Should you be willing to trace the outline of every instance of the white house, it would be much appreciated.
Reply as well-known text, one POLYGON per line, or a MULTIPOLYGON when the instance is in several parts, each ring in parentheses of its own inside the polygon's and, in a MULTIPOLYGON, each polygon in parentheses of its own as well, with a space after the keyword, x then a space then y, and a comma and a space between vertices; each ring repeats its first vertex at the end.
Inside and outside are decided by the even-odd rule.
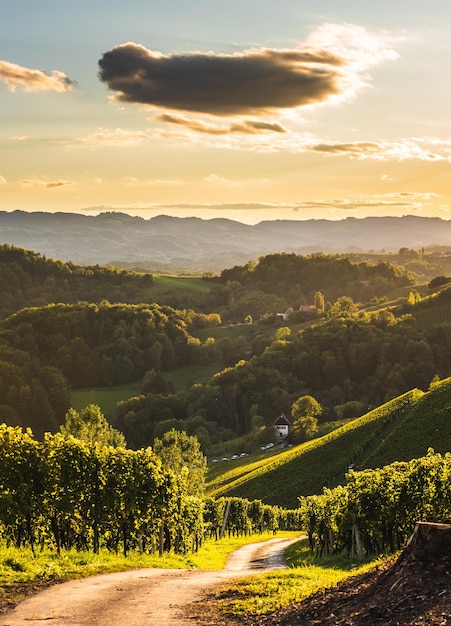
POLYGON ((290 427, 291 427, 291 422, 289 418, 283 413, 274 421, 273 426, 275 431, 276 437, 280 440, 284 439, 288 436, 290 427))

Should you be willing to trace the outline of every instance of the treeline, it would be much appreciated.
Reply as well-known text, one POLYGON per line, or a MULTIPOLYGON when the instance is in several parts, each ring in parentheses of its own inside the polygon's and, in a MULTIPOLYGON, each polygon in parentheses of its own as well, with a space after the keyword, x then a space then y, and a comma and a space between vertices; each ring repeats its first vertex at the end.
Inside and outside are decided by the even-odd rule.
POLYGON ((40 306, 57 302, 74 303, 80 300, 94 302, 106 299, 111 301, 136 303, 149 300, 153 279, 151 274, 141 274, 136 272, 100 266, 80 266, 71 262, 49 259, 35 252, 5 244, 0 246, 0 291, 2 295, 0 302, 0 318, 6 317, 25 307, 40 306))
POLYGON ((294 511, 286 511, 257 502, 235 499, 204 500, 190 495, 186 471, 176 473, 163 467, 159 457, 149 448, 136 451, 85 444, 76 438, 49 434, 39 443, 30 431, 1 424, 0 429, 0 530, 2 538, 18 547, 29 546, 34 550, 47 545, 58 550, 73 548, 98 552, 101 547, 127 554, 131 549, 161 554, 169 549, 182 554, 197 548, 207 536, 219 538, 224 532, 236 535, 282 529, 299 530, 299 515, 294 511))
MULTIPOLYGON (((218 322, 217 316, 207 316, 188 311, 179 311, 154 304, 127 305, 104 302, 97 304, 80 303, 74 304, 58 304, 24 309, 2 322, 0 338, 0 419, 12 425, 30 426, 39 437, 46 431, 55 431, 62 422, 69 407, 69 388, 112 386, 132 381, 143 380, 143 392, 169 393, 170 388, 160 373, 177 366, 192 362, 197 358, 199 342, 190 335, 189 329, 218 322)), ((149 444, 151 441, 140 441, 138 447, 149 444)))
POLYGON ((451 477, 451 454, 439 455, 431 449, 425 457, 405 462, 397 462, 376 470, 350 471, 347 476, 347 484, 331 490, 325 489, 323 494, 301 498, 300 507, 303 529, 308 532, 311 549, 326 554, 345 550, 349 553, 381 554, 397 550, 412 533, 417 521, 444 522, 451 520, 451 492, 449 488, 451 477))
POLYGON ((181 311, 153 303, 133 305, 121 304, 110 304, 107 300, 97 304, 81 302, 74 304, 59 304, 23 309, 3 322, 3 339, 16 349, 25 350, 45 363, 58 367, 74 388, 116 385, 141 379, 148 370, 159 372, 189 363, 197 356, 196 347, 200 342, 189 335, 192 328, 218 324, 218 316, 208 316, 185 310, 181 311))
POLYGON ((44 363, 38 358, 23 350, 18 350, 0 343, 0 421, 4 421, 11 425, 31 427, 37 436, 42 436, 46 430, 55 431, 63 420, 65 414, 70 406, 70 392, 68 382, 60 369, 44 363))
POLYGON ((152 278, 106 268, 88 269, 48 260, 30 252, 6 246, 0 248, 0 268, 10 268, 21 291, 28 279, 37 295, 40 285, 44 294, 53 279, 53 301, 58 297, 66 276, 79 276, 83 300, 70 304, 54 304, 24 308, 0 323, 0 387, 6 390, 0 402, 0 418, 11 425, 31 425, 38 436, 62 423, 68 407, 68 389, 141 382, 141 395, 119 405, 113 426, 121 430, 132 448, 146 447, 166 429, 176 428, 197 436, 206 451, 216 442, 244 434, 258 434, 282 412, 287 413, 300 395, 311 395, 324 407, 322 421, 355 417, 413 388, 427 389, 433 377, 448 377, 451 358, 451 325, 444 324, 427 332, 418 328, 410 314, 395 318, 391 312, 361 313, 350 296, 355 288, 365 298, 408 283, 409 276, 390 264, 353 263, 344 258, 321 255, 302 257, 290 254, 270 255, 257 263, 224 271, 212 293, 211 308, 231 319, 240 308, 239 320, 254 311, 248 298, 266 312, 271 311, 276 322, 243 325, 243 332, 229 333, 215 339, 214 326, 222 322, 219 313, 202 314, 190 309, 180 310, 156 304, 112 304, 105 299, 94 304, 87 301, 92 295, 86 285, 98 285, 103 296, 108 275, 115 286, 130 286, 130 294, 137 294, 133 287, 152 278), (321 288, 321 303, 340 296, 321 317, 299 332, 280 325, 280 318, 275 316, 275 304, 311 301, 321 288), (199 363, 213 366, 218 372, 207 384, 194 383, 177 394, 164 374, 176 367, 199 363))
POLYGON ((212 329, 220 320, 217 314, 204 315, 188 310, 181 311, 155 304, 126 305, 103 302, 99 304, 52 305, 22 310, 2 323, 2 338, 5 356, 0 352, 0 382, 6 390, 0 408, 2 419, 13 425, 32 425, 38 435, 61 423, 68 408, 68 388, 109 386, 141 380, 141 395, 119 404, 113 425, 125 434, 129 447, 146 447, 166 429, 176 428, 197 436, 206 452, 212 443, 261 430, 262 425, 270 425, 279 413, 289 413, 293 402, 303 395, 312 395, 324 407, 322 421, 358 416, 413 388, 426 390, 434 377, 448 377, 451 358, 451 326, 445 325, 427 333, 417 328, 411 315, 396 318, 389 312, 370 313, 339 311, 336 317, 328 317, 295 333, 288 327, 278 327, 272 339, 263 333, 216 340, 211 336, 202 342, 193 335, 201 328, 212 329), (195 383, 176 394, 164 374, 177 366, 200 363, 231 364, 206 383, 195 383))
POLYGON ((361 313, 330 319, 310 326, 295 334, 288 328, 278 328, 272 342, 260 353, 218 373, 207 384, 196 384, 182 394, 163 395, 151 394, 124 402, 117 409, 117 425, 136 446, 135 434, 148 432, 154 427, 149 421, 149 415, 158 415, 166 421, 200 417, 207 423, 214 423, 223 429, 230 429, 237 434, 249 433, 265 424, 270 425, 278 414, 290 412, 293 402, 301 395, 311 395, 318 400, 324 409, 323 421, 362 415, 371 409, 414 388, 427 390, 434 376, 444 378, 449 375, 449 364, 451 360, 451 326, 443 327, 428 335, 417 328, 411 316, 395 318, 391 313, 384 311, 380 313, 361 313))
POLYGON ((333 303, 340 297, 347 296, 360 303, 368 303, 374 299, 386 296, 395 289, 413 284, 412 276, 402 268, 385 262, 373 263, 365 261, 353 262, 342 256, 321 254, 306 256, 284 253, 266 255, 255 262, 223 270, 219 276, 220 284, 212 289, 210 296, 210 302, 220 309, 221 318, 226 321, 242 321, 248 314, 257 319, 272 310, 283 312, 289 307, 298 308, 301 304, 314 305, 314 292, 321 291, 326 302, 333 303))

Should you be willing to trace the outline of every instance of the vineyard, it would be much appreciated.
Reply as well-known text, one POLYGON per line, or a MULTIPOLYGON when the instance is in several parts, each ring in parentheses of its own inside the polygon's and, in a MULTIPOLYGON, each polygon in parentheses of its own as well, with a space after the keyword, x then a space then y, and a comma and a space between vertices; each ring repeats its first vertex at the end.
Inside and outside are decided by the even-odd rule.
POLYGON ((418 328, 422 330, 429 331, 437 326, 449 324, 451 317, 451 303, 446 303, 441 305, 430 308, 420 309, 422 308, 415 309, 414 314, 418 328))
POLYGON ((439 452, 445 453, 451 449, 450 432, 451 397, 451 377, 444 380, 432 383, 429 391, 422 395, 398 423, 396 429, 389 432, 379 441, 378 446, 365 458, 365 466, 371 468, 381 467, 390 463, 395 459, 405 461, 425 455, 429 447, 439 452))
POLYGON ((35 440, 30 430, 24 431, 18 427, 9 427, 3 424, 0 429, 0 534, 7 544, 30 547, 33 551, 41 547, 50 547, 58 551, 73 548, 98 552, 101 547, 127 555, 131 549, 161 554, 165 552, 186 553, 197 548, 207 536, 219 538, 225 534, 241 535, 270 531, 299 529, 299 512, 237 498, 201 499, 188 495, 187 474, 182 471, 179 476, 163 468, 159 459, 150 448, 135 451, 86 444, 72 437, 46 434, 42 442, 35 440))
POLYGON ((350 471, 347 475, 347 484, 331 490, 325 489, 323 494, 302 498, 300 506, 304 529, 308 532, 311 549, 323 555, 346 549, 348 553, 361 556, 364 550, 367 554, 383 554, 399 549, 412 532, 417 521, 442 522, 451 520, 451 492, 449 488, 451 477, 451 454, 440 455, 430 450, 426 456, 409 462, 397 462, 378 470, 350 471))
POLYGON ((290 508, 296 507, 298 496, 320 493, 325 486, 331 487, 344 482, 346 471, 351 464, 360 464, 365 455, 369 454, 378 443, 407 413, 423 394, 419 389, 406 393, 320 438, 310 441, 271 458, 244 467, 242 466, 216 478, 208 485, 209 494, 213 496, 224 495, 262 499, 273 504, 290 508))

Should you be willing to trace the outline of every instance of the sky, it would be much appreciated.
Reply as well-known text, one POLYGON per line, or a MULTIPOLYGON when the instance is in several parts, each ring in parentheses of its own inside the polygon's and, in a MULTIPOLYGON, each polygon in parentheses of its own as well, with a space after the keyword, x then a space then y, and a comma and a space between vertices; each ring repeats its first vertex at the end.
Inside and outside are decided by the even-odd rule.
POLYGON ((349 217, 419 215, 451 220, 451 1, 383 0, 318 0, 309 4, 298 0, 81 0, 69 4, 58 0, 0 0, 0 209, 95 214, 105 211, 119 211, 147 218, 163 214, 183 217, 226 218, 251 224, 270 219, 343 219, 349 217))

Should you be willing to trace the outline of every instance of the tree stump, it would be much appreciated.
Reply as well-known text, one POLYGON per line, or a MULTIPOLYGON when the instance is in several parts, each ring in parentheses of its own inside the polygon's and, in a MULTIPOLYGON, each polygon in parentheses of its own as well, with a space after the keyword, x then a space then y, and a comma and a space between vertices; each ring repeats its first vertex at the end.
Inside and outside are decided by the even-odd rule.
POLYGON ((451 524, 443 524, 424 522, 418 522, 413 533, 409 539, 404 549, 396 562, 396 566, 415 566, 425 570, 451 568, 451 524))

